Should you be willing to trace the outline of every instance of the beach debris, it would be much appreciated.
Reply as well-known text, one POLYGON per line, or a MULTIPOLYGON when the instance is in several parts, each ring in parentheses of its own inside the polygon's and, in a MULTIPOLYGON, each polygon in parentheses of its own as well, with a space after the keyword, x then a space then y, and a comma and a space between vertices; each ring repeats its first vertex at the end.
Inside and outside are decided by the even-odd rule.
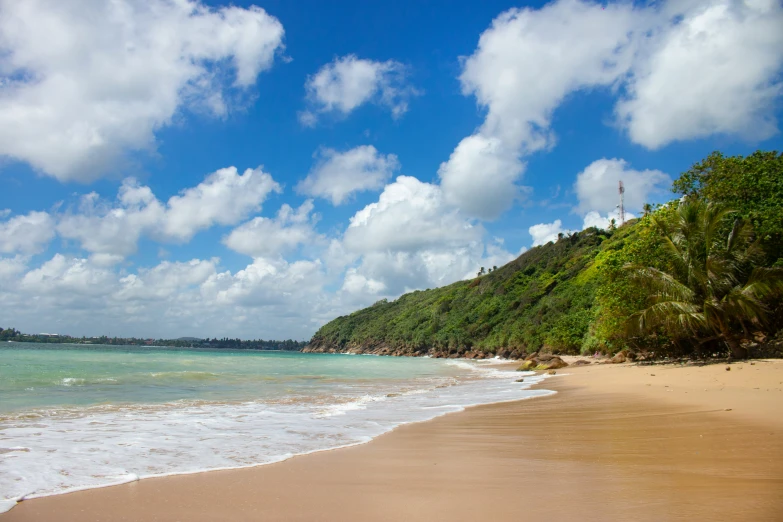
POLYGON ((728 366, 724 369, 727 371, 731 371, 731 368, 732 367, 728 366))
POLYGON ((519 378, 521 379, 518 379, 514 382, 524 382, 524 378, 519 378))
POLYGON ((731 408, 727 408, 727 409, 724 410, 726 411, 732 411, 732 409, 731 408))
POLYGON ((651 373, 650 376, 655 376, 655 374, 651 373))
POLYGON ((577 366, 590 365, 591 363, 591 361, 581 359, 571 363, 571 366, 577 366))
POLYGON ((550 370, 546 373, 549 375, 555 375, 558 373, 554 370, 550 370))
POLYGON ((751 362, 750 365, 755 365, 755 362, 751 362))
POLYGON ((610 361, 613 364, 617 364, 626 362, 628 359, 627 355, 628 353, 627 351, 623 350, 614 355, 610 361))

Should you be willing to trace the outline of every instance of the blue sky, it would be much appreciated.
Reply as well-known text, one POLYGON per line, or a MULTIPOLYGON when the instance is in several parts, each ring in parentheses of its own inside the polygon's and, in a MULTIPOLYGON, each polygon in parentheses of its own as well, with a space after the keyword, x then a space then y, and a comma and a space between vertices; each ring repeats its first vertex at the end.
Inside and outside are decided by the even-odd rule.
POLYGON ((63 4, 50 0, 0 2, 0 326, 81 335, 217 336, 306 339, 325 321, 382 299, 467 278, 481 266, 500 265, 561 232, 606 224, 615 214, 617 179, 626 183, 628 211, 638 213, 643 202, 666 202, 671 180, 715 149, 731 155, 781 147, 780 119, 783 6, 771 0, 595 3, 573 0, 539 3, 487 2, 261 2, 86 1, 63 4))

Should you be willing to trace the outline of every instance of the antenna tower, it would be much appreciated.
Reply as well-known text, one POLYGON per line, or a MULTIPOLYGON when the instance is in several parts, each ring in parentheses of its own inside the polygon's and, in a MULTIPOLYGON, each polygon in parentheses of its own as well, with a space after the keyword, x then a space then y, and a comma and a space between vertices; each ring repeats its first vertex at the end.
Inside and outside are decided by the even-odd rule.
POLYGON ((622 182, 620 179, 618 191, 620 200, 619 209, 619 221, 621 225, 625 222, 624 197, 625 190, 622 182))

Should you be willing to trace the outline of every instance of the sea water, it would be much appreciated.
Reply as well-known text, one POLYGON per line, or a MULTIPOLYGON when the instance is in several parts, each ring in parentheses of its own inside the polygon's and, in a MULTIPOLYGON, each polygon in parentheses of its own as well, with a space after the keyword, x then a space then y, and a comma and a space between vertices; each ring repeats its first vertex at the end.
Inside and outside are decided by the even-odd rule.
POLYGON ((363 443, 404 423, 427 420, 472 405, 521 399, 553 393, 528 388, 543 378, 498 367, 496 362, 239 350, 178 349, 155 347, 4 343, 0 348, 0 512, 10 509, 17 500, 127 482, 147 477, 253 466, 280 461, 295 455, 363 443), (525 375, 525 383, 514 382, 525 375))

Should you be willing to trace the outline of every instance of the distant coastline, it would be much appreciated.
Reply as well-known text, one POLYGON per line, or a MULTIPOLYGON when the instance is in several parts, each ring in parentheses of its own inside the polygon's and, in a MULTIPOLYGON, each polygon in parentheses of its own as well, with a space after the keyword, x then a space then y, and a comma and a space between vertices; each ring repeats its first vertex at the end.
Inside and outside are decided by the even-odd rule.
POLYGON ((28 343, 37 343, 95 345, 109 345, 190 348, 244 349, 259 350, 300 351, 308 344, 304 341, 284 340, 247 340, 224 338, 209 338, 201 339, 193 337, 184 337, 173 339, 165 339, 97 336, 93 337, 74 337, 69 335, 53 334, 25 334, 13 328, 0 329, 0 342, 10 341, 28 343))

